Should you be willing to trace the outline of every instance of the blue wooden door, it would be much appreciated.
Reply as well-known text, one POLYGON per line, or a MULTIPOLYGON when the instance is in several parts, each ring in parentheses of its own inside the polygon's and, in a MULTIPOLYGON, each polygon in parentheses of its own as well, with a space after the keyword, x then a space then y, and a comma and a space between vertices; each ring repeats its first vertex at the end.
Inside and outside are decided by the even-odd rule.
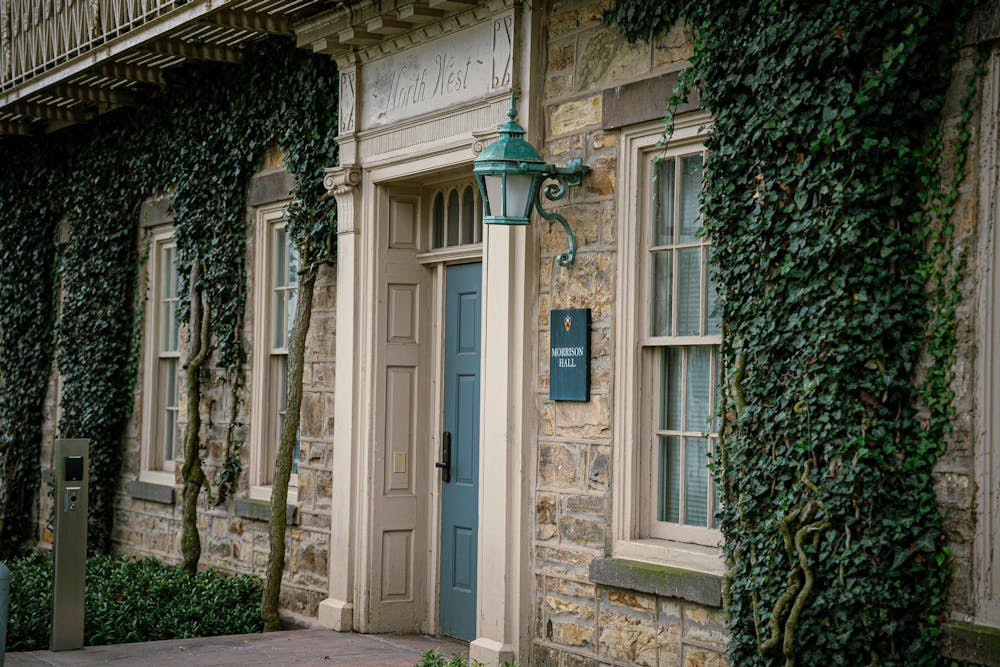
POLYGON ((443 448, 450 442, 450 462, 441 474, 440 629, 442 634, 470 641, 475 638, 476 618, 479 440, 481 310, 481 263, 449 266, 446 271, 446 295, 445 306, 443 448))

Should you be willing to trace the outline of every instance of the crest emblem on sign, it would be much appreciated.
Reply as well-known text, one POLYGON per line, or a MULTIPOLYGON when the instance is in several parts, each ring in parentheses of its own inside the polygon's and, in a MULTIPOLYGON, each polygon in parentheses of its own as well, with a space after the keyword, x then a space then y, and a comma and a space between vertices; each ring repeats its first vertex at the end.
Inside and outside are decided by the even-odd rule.
POLYGON ((567 334, 570 330, 572 325, 572 319, 570 315, 566 315, 564 319, 564 327, 567 334))

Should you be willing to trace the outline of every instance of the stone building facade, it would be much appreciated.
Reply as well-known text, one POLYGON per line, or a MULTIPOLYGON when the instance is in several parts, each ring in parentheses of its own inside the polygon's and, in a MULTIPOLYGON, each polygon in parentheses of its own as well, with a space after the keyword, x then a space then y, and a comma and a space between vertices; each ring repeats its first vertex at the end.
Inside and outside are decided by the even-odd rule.
MULTIPOLYGON (((692 279, 694 333, 645 335, 648 329, 680 330, 683 313, 656 320, 662 280, 655 253, 691 258, 705 252, 702 242, 671 227, 671 239, 650 240, 651 229, 667 220, 646 205, 667 169, 675 189, 661 194, 682 226, 700 182, 701 143, 712 122, 693 99, 679 109, 672 143, 658 148, 666 99, 692 52, 692 36, 682 24, 650 43, 629 44, 601 19, 607 0, 383 2, 340 3, 293 26, 299 46, 336 58, 340 71, 340 165, 328 169, 326 185, 338 203, 338 261, 317 282, 307 354, 298 477, 282 606, 336 631, 450 633, 471 641, 471 656, 491 665, 515 657, 525 664, 567 667, 599 665, 724 666, 727 637, 721 606, 722 565, 711 515, 713 492, 697 466, 680 463, 684 479, 657 478, 675 444, 694 460, 715 441, 703 426, 655 426, 710 406, 715 359, 710 287, 698 262, 672 271, 669 284, 692 279), (473 161, 506 118, 512 92, 525 137, 554 165, 580 158, 591 172, 561 200, 545 204, 567 218, 579 246, 571 268, 556 263, 568 243, 563 230, 536 217, 530 226, 480 225, 482 201, 472 177, 473 161), (551 310, 591 309, 590 399, 581 403, 550 400, 550 362, 551 310), (453 519, 446 482, 436 464, 466 426, 474 431, 474 455, 452 473, 473 472, 475 518, 471 527, 453 519), (453 331, 467 336, 477 358, 474 384, 450 390, 453 331), (666 400, 674 381, 706 396, 704 405, 666 400), (475 316, 451 318, 466 296, 475 316), (456 604, 442 592, 448 584, 468 597, 456 604), (457 608, 472 624, 450 626, 457 608), (454 267, 472 267, 479 278, 461 277, 454 267)), ((972 146, 955 218, 957 249, 965 258, 955 372, 956 416, 949 449, 936 468, 936 485, 955 567, 944 650, 948 655, 1000 665, 994 637, 1000 624, 1000 565, 993 562, 1000 489, 1000 338, 997 230, 1000 195, 1000 52, 993 47, 974 107, 972 146)), ((179 484, 146 477, 142 466, 144 377, 139 377, 116 516, 116 549, 171 560, 179 558, 179 484)), ((254 481, 255 397, 237 410, 245 474, 234 502, 200 512, 205 565, 260 573, 267 559, 267 499, 254 481)), ((288 194, 288 177, 274 155, 251 187, 248 215, 248 350, 260 333, 258 230, 288 194)), ((993 45, 1000 34, 987 11, 973 21, 943 117, 946 138, 953 136, 977 45, 993 45)), ((211 462, 220 460, 233 398, 216 388, 204 394, 211 462)), ((170 221, 164 202, 148 202, 143 223, 150 234, 170 221)), ((255 396, 266 361, 251 353, 247 396, 255 396)), ((44 462, 49 464, 59 378, 53 378, 44 462)))

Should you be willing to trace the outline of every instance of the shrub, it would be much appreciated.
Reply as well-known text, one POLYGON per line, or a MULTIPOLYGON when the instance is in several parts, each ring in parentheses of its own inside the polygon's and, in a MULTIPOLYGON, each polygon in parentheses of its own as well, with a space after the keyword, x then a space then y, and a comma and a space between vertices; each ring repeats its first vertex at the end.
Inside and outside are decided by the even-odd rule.
MULTIPOLYGON (((414 667, 483 667, 482 664, 474 660, 470 662, 463 656, 459 654, 453 655, 450 659, 443 656, 435 649, 429 649, 421 654, 421 661, 414 667)), ((501 667, 519 667, 518 661, 510 662, 506 661, 501 664, 501 667)))
MULTIPOLYGON (((257 632, 262 630, 259 608, 262 585, 258 578, 248 575, 230 575, 211 570, 200 572, 191 579, 178 568, 165 565, 151 558, 137 560, 96 556, 88 560, 85 602, 85 645, 96 645, 257 632)), ((48 646, 51 624, 52 563, 42 554, 11 561, 11 591, 7 650, 16 651, 44 649, 48 646)))

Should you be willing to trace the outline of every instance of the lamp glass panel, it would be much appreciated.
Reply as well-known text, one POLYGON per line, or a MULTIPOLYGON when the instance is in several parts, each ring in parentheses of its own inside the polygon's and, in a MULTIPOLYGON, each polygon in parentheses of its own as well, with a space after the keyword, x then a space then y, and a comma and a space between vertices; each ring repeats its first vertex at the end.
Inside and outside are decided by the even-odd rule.
POLYGON ((531 188, 534 183, 534 176, 530 174, 507 174, 507 189, 506 196, 507 200, 506 211, 506 216, 530 217, 531 188))
POLYGON ((483 175, 483 180, 485 184, 488 200, 488 208, 490 216, 504 216, 505 212, 502 208, 502 175, 497 174, 483 175))

